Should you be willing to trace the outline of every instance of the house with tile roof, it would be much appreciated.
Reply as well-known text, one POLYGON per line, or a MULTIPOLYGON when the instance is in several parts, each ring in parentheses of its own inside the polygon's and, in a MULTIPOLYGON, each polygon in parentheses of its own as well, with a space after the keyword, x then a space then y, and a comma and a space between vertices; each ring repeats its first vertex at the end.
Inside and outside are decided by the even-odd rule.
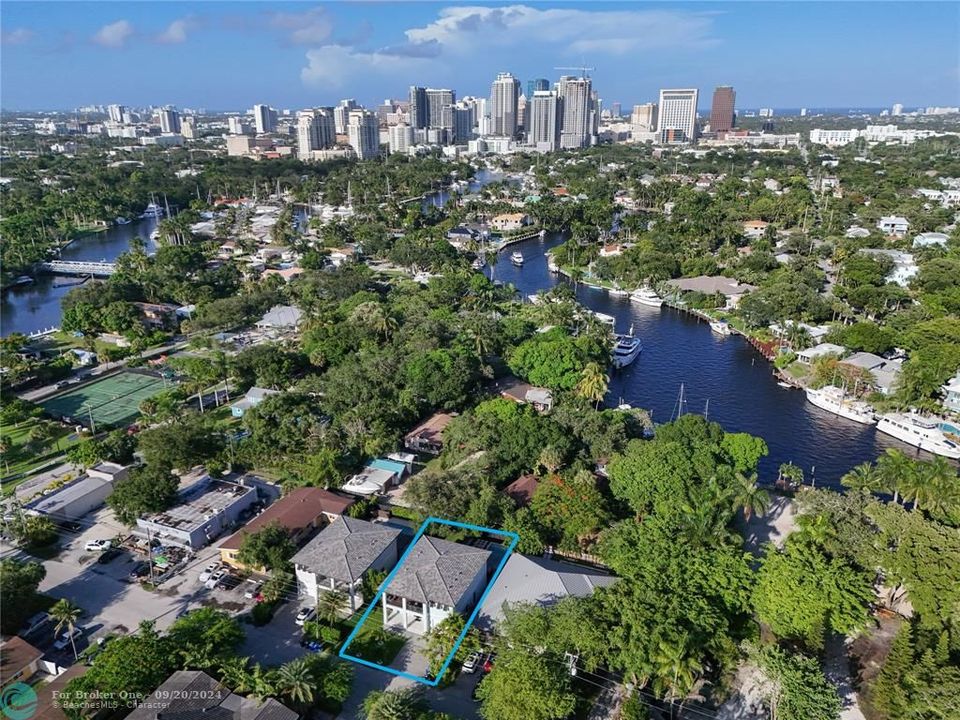
POLYGON ((342 516, 325 528, 292 557, 298 584, 299 594, 315 603, 323 592, 334 590, 342 592, 349 598, 351 610, 355 610, 365 602, 361 590, 363 576, 370 570, 384 571, 393 568, 399 556, 402 539, 400 529, 383 524, 342 516))
POLYGON ((394 576, 382 596, 383 623, 385 627, 394 627, 419 635, 425 634, 454 612, 466 616, 478 601, 487 581, 491 552, 477 547, 452 542, 424 535, 419 539, 394 576))

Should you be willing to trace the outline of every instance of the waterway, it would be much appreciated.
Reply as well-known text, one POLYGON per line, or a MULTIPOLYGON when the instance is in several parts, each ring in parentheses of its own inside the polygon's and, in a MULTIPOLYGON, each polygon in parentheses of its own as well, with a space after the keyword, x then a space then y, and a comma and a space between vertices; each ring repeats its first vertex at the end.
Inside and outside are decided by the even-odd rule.
MULTIPOLYGON (((730 432, 747 432, 765 439, 770 454, 760 462, 760 481, 774 481, 781 463, 792 462, 803 469, 806 483, 838 488, 840 477, 858 463, 875 460, 886 448, 896 447, 913 456, 917 450, 869 427, 835 416, 808 403, 802 390, 780 388, 769 363, 740 336, 716 336, 705 322, 676 309, 643 307, 624 297, 613 297, 603 290, 580 285, 576 289, 577 298, 585 307, 616 317, 616 332, 628 332, 631 326, 643 342, 643 352, 631 366, 611 373, 607 404, 614 407, 622 401, 651 411, 655 422, 668 422, 678 411, 677 404, 682 383, 686 400, 683 411, 704 414, 730 432)), ((523 298, 567 280, 549 272, 544 252, 563 241, 562 235, 552 235, 541 241, 534 239, 504 248, 493 270, 495 280, 513 284, 523 298), (520 251, 526 260, 521 268, 511 264, 510 253, 520 251)))
MULTIPOLYGON (((0 299, 0 332, 4 336, 16 333, 28 334, 60 325, 62 298, 77 284, 79 279, 37 274, 35 283, 11 288, 5 291, 0 299)), ((148 253, 155 251, 155 244, 150 238, 150 234, 156 227, 158 219, 150 218, 112 227, 107 230, 78 237, 61 252, 60 259, 67 261, 100 261, 113 262, 121 254, 129 250, 131 241, 138 236, 145 241, 148 253)))

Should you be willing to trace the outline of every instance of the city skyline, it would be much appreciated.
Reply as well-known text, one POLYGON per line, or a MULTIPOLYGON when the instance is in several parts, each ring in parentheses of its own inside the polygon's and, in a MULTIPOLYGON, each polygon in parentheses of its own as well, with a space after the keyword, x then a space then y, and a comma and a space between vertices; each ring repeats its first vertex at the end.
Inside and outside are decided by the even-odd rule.
POLYGON ((523 92, 531 80, 569 74, 556 66, 591 65, 593 85, 606 107, 617 101, 625 108, 655 100, 661 87, 699 88, 702 111, 716 85, 735 85, 738 107, 877 107, 957 104, 960 97, 960 68, 953 50, 957 42, 957 8, 945 3, 888 3, 876 5, 832 4, 832 24, 826 26, 802 4, 706 4, 576 3, 469 7, 422 3, 386 3, 370 14, 368 4, 246 4, 229 8, 209 3, 6 3, 2 53, 3 109, 67 109, 92 104, 201 106, 219 110, 249 109, 255 101, 290 109, 336 104, 343 97, 355 97, 360 104, 374 106, 386 97, 404 98, 410 85, 453 89, 458 96, 487 96, 492 78, 504 71, 518 78, 523 92), (876 59, 886 51, 880 28, 899 27, 898 58, 877 72, 876 59), (843 91, 830 80, 839 68, 859 81, 843 91), (858 27, 856 36, 842 30, 848 21, 858 27), (789 25, 789 36, 777 31, 789 25))

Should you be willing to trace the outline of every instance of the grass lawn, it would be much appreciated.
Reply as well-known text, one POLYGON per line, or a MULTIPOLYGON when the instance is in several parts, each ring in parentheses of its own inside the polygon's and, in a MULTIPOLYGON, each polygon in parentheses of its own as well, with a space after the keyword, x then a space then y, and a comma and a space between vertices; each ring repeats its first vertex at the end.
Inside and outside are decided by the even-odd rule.
MULTIPOLYGON (((17 427, 10 425, 0 425, 0 437, 11 446, 10 461, 0 464, 0 472, 4 478, 30 472, 51 462, 79 440, 70 429, 55 425, 49 426, 55 430, 53 440, 38 453, 28 452, 25 447, 28 441, 31 429, 37 425, 40 420, 32 419, 23 422, 17 427)), ((12 481, 9 483, 3 482, 3 492, 8 493, 18 482, 12 481)))
MULTIPOLYGON (((382 665, 389 665, 406 643, 406 638, 392 630, 382 631, 383 625, 383 616, 379 608, 369 616, 361 627, 360 631, 349 644, 348 653, 357 657, 382 665)), ((358 613, 344 621, 343 626, 346 635, 353 630, 362 614, 358 613)))

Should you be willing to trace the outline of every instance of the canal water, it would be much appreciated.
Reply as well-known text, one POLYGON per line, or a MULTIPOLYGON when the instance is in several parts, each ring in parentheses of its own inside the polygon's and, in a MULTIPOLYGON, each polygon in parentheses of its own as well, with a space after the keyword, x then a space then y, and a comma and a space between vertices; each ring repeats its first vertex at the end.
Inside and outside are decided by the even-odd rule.
MULTIPOLYGON (((771 365, 740 336, 717 336, 704 321, 675 309, 642 307, 625 297, 610 296, 606 291, 581 285, 576 288, 577 299, 588 308, 616 317, 616 332, 627 333, 632 327, 643 343, 643 351, 634 363, 618 371, 611 371, 607 405, 614 406, 622 402, 651 411, 655 422, 668 422, 677 412, 680 387, 684 386, 684 412, 705 414, 731 432, 746 432, 764 438, 771 453, 762 460, 759 474, 762 482, 774 481, 780 464, 791 461, 803 469, 806 483, 838 488, 840 477, 858 463, 875 460, 888 447, 898 447, 913 456, 917 450, 871 428, 840 418, 807 403, 803 391, 778 387, 771 365)), ((544 252, 564 240, 559 234, 540 241, 530 240, 504 248, 493 271, 495 280, 513 284, 523 298, 567 280, 549 272, 544 252), (526 260, 521 268, 511 264, 510 253, 520 251, 526 260)))
MULTIPOLYGON (((0 333, 5 336, 15 333, 27 334, 59 326, 61 317, 61 299, 78 283, 78 278, 67 278, 38 274, 34 284, 10 288, 3 292, 0 302, 0 333)), ((79 237, 62 251, 60 259, 67 261, 101 261, 112 262, 121 254, 129 250, 131 241, 138 236, 145 241, 148 253, 155 249, 155 243, 150 240, 150 233, 156 228, 157 218, 134 220, 131 224, 114 226, 104 231, 79 237)))

